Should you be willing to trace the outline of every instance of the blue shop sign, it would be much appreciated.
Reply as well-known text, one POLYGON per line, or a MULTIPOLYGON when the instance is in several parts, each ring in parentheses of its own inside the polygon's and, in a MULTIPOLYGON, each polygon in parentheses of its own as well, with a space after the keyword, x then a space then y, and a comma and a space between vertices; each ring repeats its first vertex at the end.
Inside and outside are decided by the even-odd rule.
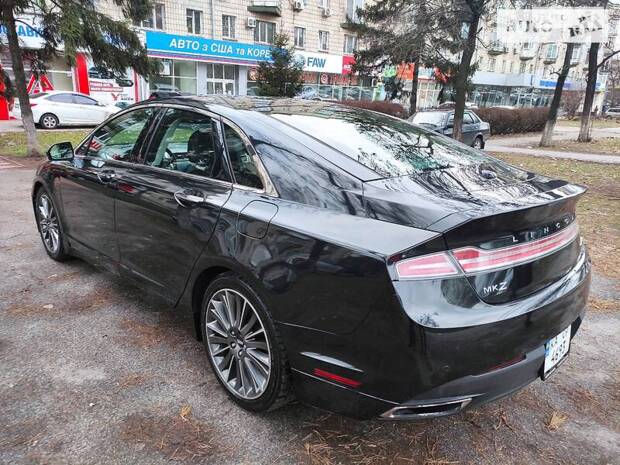
MULTIPOLYGON (((557 80, 550 80, 540 79, 538 85, 538 87, 547 88, 555 88, 557 84, 557 80)), ((568 80, 566 80, 564 84, 563 89, 570 89, 572 85, 572 83, 568 80)))
POLYGON ((241 64, 256 64, 262 61, 270 61, 270 47, 266 45, 251 44, 209 39, 200 37, 177 35, 154 31, 146 31, 146 46, 149 56, 165 58, 172 58, 189 59, 205 61, 218 61, 241 64))

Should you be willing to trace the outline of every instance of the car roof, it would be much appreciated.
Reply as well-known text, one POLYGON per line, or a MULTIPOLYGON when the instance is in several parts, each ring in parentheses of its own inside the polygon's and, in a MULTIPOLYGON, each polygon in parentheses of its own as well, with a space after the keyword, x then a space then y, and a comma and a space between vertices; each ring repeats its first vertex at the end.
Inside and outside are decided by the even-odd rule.
MULTIPOLYGON (((145 105, 160 104, 181 105, 211 111, 231 121, 240 127, 251 137, 259 136, 268 137, 275 130, 303 144, 309 152, 313 152, 317 161, 317 157, 334 165, 340 169, 361 180, 377 179, 376 173, 339 151, 334 147, 322 140, 319 135, 308 133, 279 120, 273 114, 324 116, 324 112, 337 111, 348 112, 352 111, 361 112, 370 112, 366 110, 349 107, 338 103, 290 98, 252 97, 234 97, 217 95, 204 97, 190 96, 178 96, 158 98, 143 101, 129 107, 125 111, 145 105)), ((388 115, 381 114, 388 118, 392 118, 388 115)))

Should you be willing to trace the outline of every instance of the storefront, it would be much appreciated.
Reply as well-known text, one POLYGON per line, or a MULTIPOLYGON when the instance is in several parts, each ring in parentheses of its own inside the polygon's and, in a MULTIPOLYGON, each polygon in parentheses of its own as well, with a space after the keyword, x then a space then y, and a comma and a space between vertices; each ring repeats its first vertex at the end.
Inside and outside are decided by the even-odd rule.
MULTIPOLYGON (((162 60, 162 68, 159 76, 151 79, 148 90, 171 90, 200 95, 218 94, 239 95, 256 95, 256 68, 259 63, 270 59, 270 49, 269 45, 243 43, 210 39, 193 36, 184 36, 155 31, 145 31, 145 38, 148 55, 162 60)), ((352 56, 300 51, 296 55, 304 65, 304 81, 307 88, 314 88, 320 97, 341 99, 354 94, 359 98, 362 92, 356 78, 351 76, 352 56), (347 90, 350 86, 355 89, 347 90)))

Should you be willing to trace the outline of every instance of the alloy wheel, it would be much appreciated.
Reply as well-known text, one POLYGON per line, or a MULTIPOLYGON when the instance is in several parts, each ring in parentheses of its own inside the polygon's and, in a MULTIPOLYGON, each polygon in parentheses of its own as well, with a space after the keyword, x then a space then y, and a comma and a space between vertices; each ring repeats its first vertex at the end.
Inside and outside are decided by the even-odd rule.
POLYGON ((480 138, 476 138, 474 141, 473 146, 474 148, 478 149, 482 149, 482 142, 480 138))
POLYGON ((49 115, 44 115, 41 120, 41 124, 46 128, 48 129, 52 129, 56 127, 57 126, 57 122, 56 118, 52 115, 47 114, 49 115))
POLYGON ((45 193, 39 197, 38 205, 37 206, 39 215, 39 227, 44 244, 47 249, 50 253, 54 254, 59 250, 60 244, 60 230, 57 215, 49 197, 45 193))
POLYGON ((254 307, 247 298, 237 291, 228 288, 219 290, 213 294, 207 305, 205 325, 208 348, 217 375, 230 392, 241 399, 250 400, 258 398, 263 394, 269 383, 272 361, 270 347, 264 325, 254 307))

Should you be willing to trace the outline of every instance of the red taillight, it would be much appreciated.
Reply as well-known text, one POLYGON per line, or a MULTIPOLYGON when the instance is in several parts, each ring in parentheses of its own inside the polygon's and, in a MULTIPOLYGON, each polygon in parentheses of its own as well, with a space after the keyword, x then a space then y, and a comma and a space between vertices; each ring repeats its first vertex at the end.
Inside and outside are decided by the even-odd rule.
POLYGON ((485 250, 474 247, 466 247, 454 250, 452 253, 465 273, 472 273, 506 267, 533 260, 558 250, 571 242, 577 237, 578 229, 576 222, 563 230, 549 236, 522 244, 491 250, 485 250))
POLYGON ((345 385, 349 387, 356 388, 360 387, 362 383, 358 381, 348 378, 332 373, 326 371, 318 368, 313 369, 313 374, 326 379, 332 381, 345 385))
POLYGON ((39 104, 35 103, 30 103, 30 107, 33 108, 37 106, 39 104))
POLYGON ((521 244, 489 250, 481 249, 473 246, 460 248, 452 251, 435 253, 402 260, 396 263, 396 272, 399 279, 427 279, 452 276, 464 273, 467 274, 506 268, 528 262, 557 251, 569 244, 578 237, 578 224, 574 222, 563 230, 548 236, 521 244))
POLYGON ((396 263, 396 269, 399 279, 418 278, 431 278, 445 276, 455 275, 459 273, 456 267, 446 252, 441 252, 408 259, 396 263))

